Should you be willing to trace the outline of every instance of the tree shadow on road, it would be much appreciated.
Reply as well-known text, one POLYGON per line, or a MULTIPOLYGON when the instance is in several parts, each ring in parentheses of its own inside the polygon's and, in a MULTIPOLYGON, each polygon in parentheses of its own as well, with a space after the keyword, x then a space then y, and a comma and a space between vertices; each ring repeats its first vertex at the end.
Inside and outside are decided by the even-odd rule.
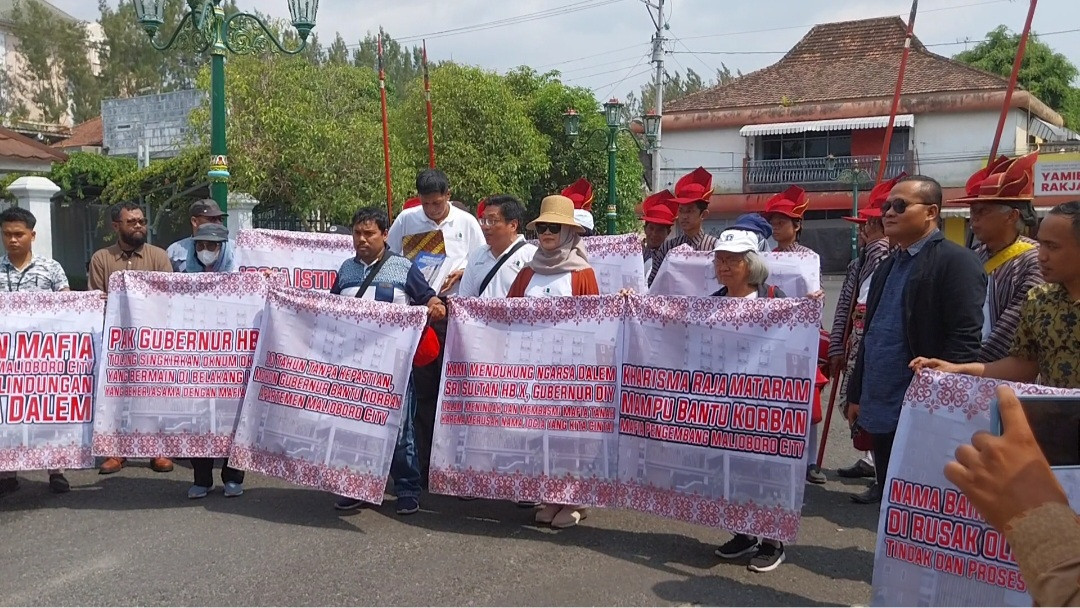
POLYGON ((184 480, 174 473, 149 476, 140 471, 90 478, 93 482, 87 483, 87 474, 83 472, 67 473, 73 485, 70 493, 60 495, 51 493, 46 482, 20 476, 21 489, 0 499, 0 514, 13 515, 45 508, 110 511, 181 509, 201 509, 259 519, 272 523, 354 531, 359 531, 357 527, 337 516, 332 508, 334 496, 322 491, 299 488, 251 487, 240 497, 225 499, 220 482, 210 495, 200 500, 188 500, 186 493, 191 484, 188 471, 183 469, 184 480))
MULTIPOLYGON (((787 592, 763 585, 758 585, 721 576, 709 576, 691 577, 684 580, 662 582, 653 586, 653 590, 659 598, 678 604, 701 605, 771 606, 826 606, 831 604, 810 599, 804 596, 787 592)), ((769 573, 760 575, 768 578, 769 573)))
POLYGON ((840 527, 851 529, 863 529, 876 534, 878 522, 879 505, 863 505, 852 502, 850 496, 856 494, 845 489, 830 487, 831 484, 824 486, 816 486, 808 485, 804 497, 804 503, 802 514, 804 518, 819 517, 840 527))
MULTIPOLYGON (((569 530, 559 531, 533 524, 533 511, 518 508, 510 502, 482 500, 464 502, 454 497, 431 495, 424 498, 424 512, 402 519, 403 523, 438 532, 523 540, 535 540, 588 549, 625 561, 679 577, 686 577, 688 568, 706 570, 721 566, 744 568, 745 562, 726 562, 714 556, 715 540, 705 541, 690 535, 692 529, 702 530, 702 537, 715 537, 715 531, 687 525, 689 534, 666 531, 645 531, 592 527, 587 523, 569 530)), ((873 554, 855 547, 837 548, 814 546, 792 545, 788 553, 788 562, 831 579, 840 579, 868 583, 872 575, 873 554)), ((762 605, 804 604, 813 602, 805 598, 793 596, 784 602, 774 589, 763 587, 773 594, 745 601, 762 605)), ((619 522, 646 530, 657 519, 649 515, 619 510, 619 522)), ((730 598, 715 597, 718 589, 712 588, 713 597, 704 604, 731 603, 730 598)), ((605 510, 593 510, 594 520, 602 518, 605 510)), ((684 526, 678 522, 664 522, 665 526, 684 526)), ((677 599, 686 602, 701 601, 692 599, 677 599)))

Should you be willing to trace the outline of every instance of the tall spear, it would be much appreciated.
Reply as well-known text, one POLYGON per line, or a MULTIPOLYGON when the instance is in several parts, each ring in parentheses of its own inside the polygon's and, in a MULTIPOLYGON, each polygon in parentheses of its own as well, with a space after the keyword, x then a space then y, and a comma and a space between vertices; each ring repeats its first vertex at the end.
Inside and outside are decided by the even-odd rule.
POLYGON ((393 200, 391 178, 390 146, 388 124, 387 98, 383 51, 383 30, 380 26, 377 50, 381 103, 381 108, 385 178, 388 217, 391 222, 393 218, 393 200))
POLYGON ((875 185, 882 182, 887 168, 889 153, 896 115, 898 111, 904 77, 909 56, 914 29, 918 0, 913 0, 908 22, 906 36, 904 44, 889 118, 883 143, 879 164, 879 170, 875 181, 875 185))
POLYGON ((426 48, 426 40, 422 40, 422 57, 424 84, 426 108, 426 114, 429 156, 429 168, 435 168, 436 164, 435 148, 434 144, 433 117, 431 99, 431 93, 426 48))
POLYGON ((997 154, 998 149, 1010 106, 1011 98, 1017 83, 1018 75, 1024 55, 1036 7, 1037 0, 1031 0, 1024 28, 1022 32, 1006 92, 1002 109, 987 163, 992 163, 997 154))

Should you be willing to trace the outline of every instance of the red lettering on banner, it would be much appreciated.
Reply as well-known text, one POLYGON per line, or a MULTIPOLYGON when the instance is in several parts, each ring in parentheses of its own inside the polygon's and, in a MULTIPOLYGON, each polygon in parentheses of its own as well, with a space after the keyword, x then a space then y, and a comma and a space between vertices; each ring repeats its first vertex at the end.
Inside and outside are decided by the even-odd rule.
MULTIPOLYGON (((808 414, 807 410, 758 405, 735 403, 732 407, 729 428, 746 431, 788 435, 794 437, 804 437, 807 433, 808 414)), ((726 411, 718 409, 717 413, 718 421, 726 417, 726 411)))
POLYGON ((621 393, 620 411, 623 416, 631 416, 653 420, 673 421, 675 408, 675 397, 646 395, 625 390, 621 393))
POLYGON ((254 272, 279 274, 284 278, 286 285, 292 285, 292 277, 288 268, 265 266, 240 266, 237 271, 244 272, 254 272))
POLYGON ((910 540, 972 555, 980 555, 980 550, 979 540, 982 529, 978 526, 959 522, 919 512, 911 512, 911 519, 910 540))
POLYGON ((8 424, 59 424, 86 423, 91 421, 92 411, 91 395, 12 395, 7 398, 4 416, 4 422, 8 424))
POLYGON ((93 359, 93 343, 90 334, 71 333, 67 332, 56 333, 34 332, 18 332, 15 337, 14 359, 93 359))
POLYGON ((138 331, 138 349, 145 351, 193 351, 212 352, 235 351, 235 330, 226 329, 216 330, 191 330, 141 327, 138 331))
POLYGON ((541 380, 571 381, 576 380, 574 366, 570 365, 546 365, 536 367, 536 379, 541 380))
POLYGON ((616 372, 614 366, 593 366, 579 365, 577 368, 577 379, 580 380, 595 382, 616 382, 616 372))
POLYGON ((680 393, 689 392, 690 380, 690 373, 686 370, 677 370, 639 366, 624 364, 622 368, 622 388, 633 388, 680 393))
POLYGON ((243 328, 237 330, 236 346, 235 350, 243 352, 252 352, 255 350, 259 336, 259 330, 252 328, 243 328))
POLYGON ((944 515, 981 522, 985 521, 971 502, 960 491, 950 488, 945 488, 943 495, 944 499, 941 511, 944 515))
POLYGON ((941 513, 941 488, 934 487, 894 478, 890 487, 889 498, 890 502, 895 505, 903 505, 930 512, 941 513))
POLYGON ((294 268, 294 275, 293 286, 304 289, 329 290, 333 285, 336 279, 336 271, 330 270, 294 268))

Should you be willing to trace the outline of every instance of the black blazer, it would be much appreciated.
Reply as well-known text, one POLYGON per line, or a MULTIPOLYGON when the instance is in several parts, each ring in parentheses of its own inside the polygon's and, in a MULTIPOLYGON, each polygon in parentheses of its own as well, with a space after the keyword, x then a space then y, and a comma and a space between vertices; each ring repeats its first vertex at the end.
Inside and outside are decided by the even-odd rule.
MULTIPOLYGON (((980 350, 983 324, 983 307, 987 291, 987 276, 975 253, 946 239, 939 231, 924 246, 914 260, 912 271, 904 288, 903 301, 904 326, 908 345, 913 356, 937 358, 956 363, 976 362, 980 350)), ((868 332, 882 296, 886 280, 899 254, 894 251, 881 265, 874 275, 869 289, 865 327, 868 332)), ((848 384, 848 402, 860 403, 865 360, 864 342, 860 346, 848 384)))

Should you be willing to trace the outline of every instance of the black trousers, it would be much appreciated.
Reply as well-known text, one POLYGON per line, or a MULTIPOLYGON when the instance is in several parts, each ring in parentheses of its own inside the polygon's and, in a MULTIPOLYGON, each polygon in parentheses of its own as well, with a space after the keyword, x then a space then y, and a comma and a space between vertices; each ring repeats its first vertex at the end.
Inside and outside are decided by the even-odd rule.
POLYGON ((877 484, 882 491, 887 492, 885 485, 891 453, 896 433, 894 431, 890 433, 880 434, 871 434, 873 442, 873 450, 875 471, 877 484))
MULTIPOLYGON (((203 487, 213 487, 213 469, 215 459, 211 458, 190 458, 194 474, 194 484, 203 487)), ((221 471, 221 479, 223 483, 233 482, 238 483, 243 483, 245 475, 244 471, 232 468, 228 466, 228 458, 224 459, 221 471)))
POLYGON ((439 354, 436 360, 426 366, 413 368, 413 379, 416 402, 416 409, 414 421, 415 440, 421 475, 421 483, 425 488, 427 485, 437 404, 442 388, 441 376, 445 346, 447 322, 444 320, 431 325, 440 342, 439 354))

